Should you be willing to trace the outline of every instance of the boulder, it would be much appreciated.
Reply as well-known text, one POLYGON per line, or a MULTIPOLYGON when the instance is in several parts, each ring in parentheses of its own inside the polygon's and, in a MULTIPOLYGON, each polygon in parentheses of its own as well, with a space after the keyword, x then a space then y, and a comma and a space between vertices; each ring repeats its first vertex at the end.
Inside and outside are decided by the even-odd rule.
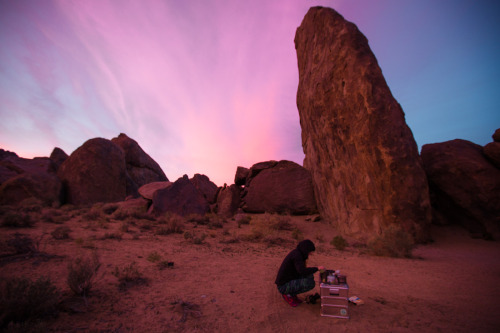
POLYGON ((465 140, 458 139, 441 143, 423 145, 421 154, 429 182, 434 213, 434 222, 438 224, 459 224, 465 227, 474 235, 486 237, 498 234, 500 225, 500 170, 488 161, 483 154, 481 146, 465 140))
POLYGON ((120 147, 124 151, 126 163, 127 172, 138 188, 148 183, 160 181, 168 181, 168 179, 163 172, 158 163, 151 158, 139 145, 136 141, 130 138, 126 134, 122 133, 117 137, 112 139, 111 141, 120 147))
POLYGON ((266 212, 273 213, 304 214, 313 214, 317 212, 317 209, 311 175, 309 171, 296 163, 289 161, 283 160, 278 162, 274 161, 264 162, 258 163, 251 167, 249 173, 242 195, 242 207, 245 212, 252 213, 262 213, 266 212))
POLYGON ((240 205, 240 201, 241 187, 234 184, 227 187, 221 188, 218 194, 217 199, 217 206, 216 210, 218 215, 228 218, 232 217, 237 211, 240 205))
POLYGON ((8 179, 0 185, 0 205, 15 205, 21 203, 24 199, 33 198, 39 199, 42 204, 49 206, 59 206, 62 186, 58 177, 52 173, 45 173, 41 172, 37 173, 29 173, 25 172, 8 179))
POLYGON ((484 146, 483 151, 484 155, 486 156, 493 165, 500 169, 500 142, 491 142, 484 146))
POLYGON ((54 163, 55 169, 56 171, 60 166, 68 157, 68 155, 61 149, 57 147, 55 147, 52 152, 50 156, 50 160, 54 163))
POLYGON ((496 130, 492 136, 492 137, 495 143, 496 142, 500 142, 500 128, 496 130))
POLYGON ((167 188, 158 190, 153 194, 153 201, 151 206, 149 212, 155 215, 160 215, 168 212, 182 216, 193 214, 204 215, 209 212, 210 208, 208 201, 196 188, 186 175, 184 175, 167 188))
POLYGON ((341 234, 365 241, 392 225, 397 225, 412 235, 416 241, 428 241, 431 212, 427 180, 413 135, 406 123, 402 108, 392 95, 365 37, 354 24, 347 21, 332 8, 313 7, 309 10, 296 32, 295 45, 298 60, 299 78, 297 102, 302 132, 302 144, 305 155, 304 167, 311 172, 318 208, 322 217, 334 226, 341 234))
POLYGON ((245 185, 246 180, 249 174, 249 169, 244 167, 238 166, 236 172, 234 181, 235 185, 240 186, 245 185))
POLYGON ((99 202, 110 202, 123 201, 127 195, 127 185, 130 181, 126 170, 125 155, 122 149, 109 140, 101 138, 95 138, 87 141, 70 155, 62 164, 59 168, 57 174, 63 183, 64 197, 65 203, 80 205, 92 204, 99 202))
POLYGON ((164 189, 172 185, 172 182, 168 181, 162 181, 160 182, 154 182, 146 184, 142 186, 138 189, 139 194, 144 198, 150 200, 154 199, 153 198, 154 194, 157 190, 164 189))
POLYGON ((206 198, 209 203, 210 204, 215 203, 218 190, 218 187, 212 182, 210 180, 206 175, 196 174, 190 180, 200 193, 206 198))

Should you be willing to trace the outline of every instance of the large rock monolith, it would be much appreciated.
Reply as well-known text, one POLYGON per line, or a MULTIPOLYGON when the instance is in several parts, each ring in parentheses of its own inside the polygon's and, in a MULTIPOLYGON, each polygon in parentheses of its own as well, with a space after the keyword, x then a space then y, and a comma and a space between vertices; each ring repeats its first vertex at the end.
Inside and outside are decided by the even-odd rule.
POLYGON ((79 205, 93 204, 99 202, 110 202, 121 201, 125 199, 127 195, 127 189, 130 178, 127 173, 125 161, 125 154, 121 148, 109 140, 101 138, 95 138, 87 141, 70 155, 60 166, 57 173, 63 184, 64 194, 64 202, 79 205))
POLYGON ((343 234, 364 240, 380 233, 390 225, 395 224, 400 226, 418 241, 426 241, 431 218, 431 210, 427 180, 413 135, 407 124, 401 107, 392 95, 365 37, 354 24, 347 21, 332 8, 313 7, 309 10, 296 32, 295 43, 298 58, 299 78, 297 101, 302 131, 302 144, 305 155, 304 165, 311 173, 320 214, 343 234))

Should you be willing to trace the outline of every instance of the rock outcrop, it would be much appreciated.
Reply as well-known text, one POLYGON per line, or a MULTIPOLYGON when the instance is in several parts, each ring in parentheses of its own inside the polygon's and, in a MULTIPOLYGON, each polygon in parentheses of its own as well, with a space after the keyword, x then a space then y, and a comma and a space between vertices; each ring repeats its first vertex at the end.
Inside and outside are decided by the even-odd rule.
POLYGON ((248 171, 241 197, 241 206, 245 212, 254 213, 262 213, 266 212, 273 213, 306 214, 313 214, 317 212, 317 209, 311 175, 306 169, 296 163, 289 161, 283 160, 281 161, 268 161, 255 164, 248 171))
POLYGON ((216 211, 218 215, 228 218, 234 216, 237 212, 240 205, 241 187, 233 183, 232 185, 221 188, 218 193, 217 198, 216 211))
POLYGON ((302 131, 302 144, 305 155, 304 167, 311 172, 319 211, 323 218, 331 223, 342 234, 351 236, 363 241, 381 232, 390 225, 399 225, 418 241, 426 241, 429 236, 428 231, 431 219, 431 210, 426 177, 414 138, 406 123, 402 109, 392 95, 365 37, 354 24, 347 21, 331 8, 314 7, 309 10, 296 33, 295 44, 298 59, 299 79, 297 103, 302 131))
POLYGON ((109 140, 101 138, 95 138, 87 141, 67 158, 58 169, 58 175, 63 183, 64 196, 65 202, 78 205, 92 204, 99 202, 112 202, 124 200, 127 195, 127 183, 130 183, 129 177, 127 173, 124 151, 118 146, 109 140))
POLYGON ((210 181, 209 177, 205 175, 199 174, 195 174, 190 180, 199 192, 205 197, 207 201, 211 204, 215 203, 218 190, 218 188, 216 184, 210 181))
POLYGON ((61 149, 57 147, 55 147, 52 152, 49 158, 54 164, 56 171, 60 166, 68 157, 68 155, 61 149))
POLYGON ((166 181, 162 181, 164 182, 155 182, 149 183, 140 187, 138 191, 141 196, 146 199, 151 200, 153 199, 154 194, 157 190, 164 189, 172 185, 172 182, 166 181))
POLYGON ((166 188, 155 191, 153 195, 153 201, 151 206, 149 212, 155 215, 160 215, 168 212, 182 216, 193 214, 204 215, 210 211, 210 207, 207 199, 203 196, 189 179, 187 175, 185 175, 166 188))
POLYGON ((137 189, 143 185, 153 182, 164 181, 168 181, 168 179, 160 167, 139 145, 136 141, 130 138, 126 134, 122 133, 117 137, 112 139, 111 141, 120 147, 124 151, 127 171, 130 177, 136 185, 137 189))
POLYGON ((55 174, 56 167, 50 158, 39 157, 32 159, 20 158, 14 153, 3 150, 0 150, 0 204, 16 205, 29 198, 35 198, 45 205, 56 206, 60 204, 61 190, 61 182, 55 174))
POLYGON ((423 145, 421 154, 429 182, 433 209, 433 221, 437 224, 458 224, 463 226, 476 236, 487 238, 499 234, 500 228, 500 169, 490 162, 483 153, 483 147, 465 140, 458 139, 441 143, 423 145))

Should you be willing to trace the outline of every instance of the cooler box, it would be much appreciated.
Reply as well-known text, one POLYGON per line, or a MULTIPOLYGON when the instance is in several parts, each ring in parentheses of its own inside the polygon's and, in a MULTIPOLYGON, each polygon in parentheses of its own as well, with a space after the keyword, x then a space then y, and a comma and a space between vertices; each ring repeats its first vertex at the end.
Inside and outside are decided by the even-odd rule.
POLYGON ((348 298, 348 294, 349 288, 347 284, 331 285, 332 284, 320 283, 321 307, 321 316, 325 316, 339 318, 349 319, 348 298))

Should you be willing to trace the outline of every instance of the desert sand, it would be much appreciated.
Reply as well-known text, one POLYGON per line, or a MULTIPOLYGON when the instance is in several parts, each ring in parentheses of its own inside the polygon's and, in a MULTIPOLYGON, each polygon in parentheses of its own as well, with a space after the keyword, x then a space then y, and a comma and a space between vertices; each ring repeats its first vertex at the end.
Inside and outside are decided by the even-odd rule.
MULTIPOLYGON (((494 332, 500 327, 498 312, 500 296, 500 243, 472 238, 460 227, 432 227, 433 243, 416 246, 410 259, 371 256, 364 247, 353 244, 340 252, 329 243, 336 233, 323 221, 313 223, 309 216, 280 217, 289 221, 295 230, 278 230, 264 239, 248 240, 259 216, 253 214, 251 223, 239 225, 233 218, 218 225, 201 225, 194 222, 184 222, 182 233, 163 235, 157 231, 160 226, 154 221, 129 219, 125 222, 107 218, 98 223, 74 212, 73 217, 61 224, 45 222, 40 218, 32 228, 1 228, 2 254, 0 265, 0 277, 27 277, 33 281, 41 276, 49 277, 61 293, 61 309, 57 317, 45 320, 46 330, 53 332, 341 332, 494 332), (275 276, 283 258, 301 238, 310 238, 316 245, 317 250, 308 260, 308 266, 324 266, 329 269, 338 269, 347 276, 351 296, 356 295, 364 301, 363 305, 349 305, 350 319, 320 317, 320 304, 302 304, 294 309, 283 301, 274 284, 275 276), (67 284, 68 263, 80 256, 89 256, 93 251, 98 254, 101 265, 89 296, 85 298, 73 296, 67 284), (39 251, 53 256, 10 256, 5 242, 16 233, 21 233, 35 239, 41 238, 39 251), (145 283, 119 289, 118 279, 112 272, 135 262, 145 283), (63 225, 69 228, 69 239, 55 239, 50 233, 63 225), (174 262, 172 267, 159 267, 160 262, 174 262), (200 239, 194 241, 185 235, 186 231, 200 239)), ((311 293, 320 291, 318 285, 311 293)))

